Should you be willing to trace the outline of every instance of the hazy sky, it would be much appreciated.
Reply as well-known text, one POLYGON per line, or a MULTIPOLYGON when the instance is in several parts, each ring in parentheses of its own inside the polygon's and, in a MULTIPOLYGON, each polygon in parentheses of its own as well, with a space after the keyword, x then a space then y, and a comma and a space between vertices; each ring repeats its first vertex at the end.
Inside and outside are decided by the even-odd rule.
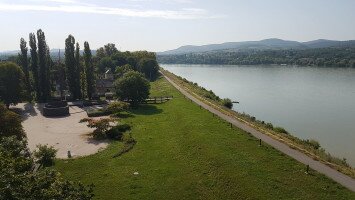
POLYGON ((88 41, 93 49, 110 42, 116 44, 122 50, 140 50, 161 51, 176 48, 183 45, 190 44, 196 45, 234 41, 257 40, 269 38, 278 38, 291 40, 306 41, 322 38, 329 39, 346 40, 355 39, 355 0, 296 0, 292 1, 284 0, 95 0, 0 0, 0 50, 14 50, 19 49, 19 41, 21 37, 28 39, 28 34, 40 28, 44 31, 50 48, 64 48, 64 40, 70 33, 79 41, 82 47, 84 41, 88 41))

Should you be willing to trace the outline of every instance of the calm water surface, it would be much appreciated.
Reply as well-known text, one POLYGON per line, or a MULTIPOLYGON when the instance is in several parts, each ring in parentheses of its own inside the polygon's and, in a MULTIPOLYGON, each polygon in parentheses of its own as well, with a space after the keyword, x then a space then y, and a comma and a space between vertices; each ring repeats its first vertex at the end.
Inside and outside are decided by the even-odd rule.
POLYGON ((213 90, 216 94, 222 98, 228 98, 241 102, 233 107, 239 112, 244 112, 254 116, 258 119, 266 121, 285 128, 294 135, 303 139, 316 139, 322 144, 320 145, 332 154, 341 158, 345 157, 352 166, 355 166, 355 69, 320 68, 308 67, 274 66, 241 66, 219 65, 160 65, 165 69, 189 80, 195 82, 209 90, 213 90))

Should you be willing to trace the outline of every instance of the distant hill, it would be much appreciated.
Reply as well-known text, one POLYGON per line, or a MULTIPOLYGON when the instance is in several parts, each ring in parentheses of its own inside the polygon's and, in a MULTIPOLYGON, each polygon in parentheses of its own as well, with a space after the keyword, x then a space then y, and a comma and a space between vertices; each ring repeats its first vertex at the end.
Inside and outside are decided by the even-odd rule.
POLYGON ((259 41, 232 42, 228 42, 220 44, 213 44, 197 46, 191 45, 183 46, 176 49, 156 53, 159 55, 174 55, 192 53, 196 53, 212 51, 226 50, 230 51, 249 50, 274 50, 297 49, 308 49, 317 48, 338 47, 351 46, 355 46, 355 40, 345 41, 337 41, 321 39, 307 42, 288 41, 275 38, 267 39, 259 41))

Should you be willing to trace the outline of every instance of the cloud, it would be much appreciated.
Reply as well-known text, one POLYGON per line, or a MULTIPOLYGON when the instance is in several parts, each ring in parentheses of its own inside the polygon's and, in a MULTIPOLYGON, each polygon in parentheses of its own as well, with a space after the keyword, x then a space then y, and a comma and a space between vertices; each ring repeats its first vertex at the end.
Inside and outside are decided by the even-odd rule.
POLYGON ((0 11, 34 11, 55 12, 78 13, 96 14, 113 15, 128 17, 154 18, 175 19, 193 19, 216 18, 220 16, 211 16, 207 11, 203 9, 193 8, 186 8, 178 10, 150 10, 136 9, 112 7, 105 7, 93 5, 86 5, 78 4, 73 0, 50 0, 53 2, 62 3, 62 5, 52 5, 16 4, 12 4, 0 3, 0 11))
POLYGON ((46 0, 52 2, 65 3, 78 3, 76 1, 72 0, 46 0))

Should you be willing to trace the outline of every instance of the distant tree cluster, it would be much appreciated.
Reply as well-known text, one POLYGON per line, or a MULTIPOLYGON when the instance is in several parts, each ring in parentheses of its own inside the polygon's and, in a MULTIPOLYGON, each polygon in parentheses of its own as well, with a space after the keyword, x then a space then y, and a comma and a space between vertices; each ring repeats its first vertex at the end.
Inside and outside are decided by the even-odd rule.
POLYGON ((147 79, 152 80, 157 77, 159 68, 158 62, 157 62, 155 53, 151 52, 144 51, 128 52, 130 51, 122 52, 118 51, 114 44, 109 43, 103 47, 99 48, 96 52, 96 57, 97 69, 98 73, 103 73, 109 69, 113 72, 122 75, 122 71, 132 70, 137 71, 144 74, 147 79))
POLYGON ((162 55, 158 56, 159 63, 172 64, 215 64, 238 65, 248 65, 271 64, 283 64, 305 66, 334 67, 355 67, 355 48, 335 47, 333 48, 326 48, 312 49, 298 50, 294 49, 284 50, 250 50, 230 51, 226 50, 222 51, 215 51, 200 53, 194 53, 175 55, 162 55))

